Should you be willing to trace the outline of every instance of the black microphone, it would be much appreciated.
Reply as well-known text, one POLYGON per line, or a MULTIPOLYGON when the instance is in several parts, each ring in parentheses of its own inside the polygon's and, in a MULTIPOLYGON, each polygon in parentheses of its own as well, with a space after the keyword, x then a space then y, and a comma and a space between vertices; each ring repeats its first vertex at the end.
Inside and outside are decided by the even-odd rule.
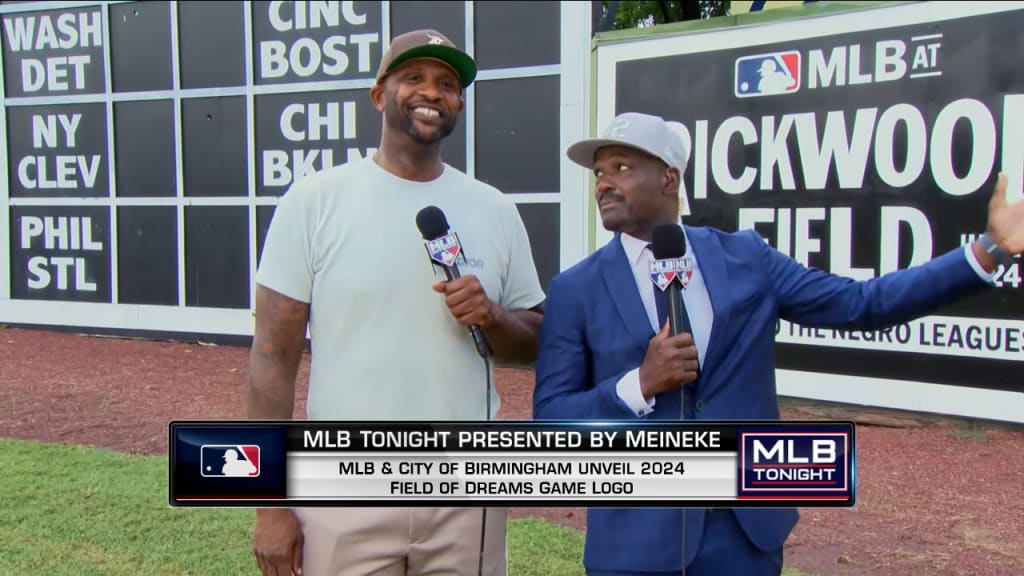
MULTIPOLYGON (((691 331, 684 312, 681 294, 682 284, 681 275, 691 272, 683 266, 683 259, 686 253, 686 241, 682 228, 677 224, 667 224, 656 227, 652 232, 651 250, 656 260, 652 267, 652 278, 654 270, 661 271, 663 279, 669 280, 667 299, 669 304, 669 318, 671 335, 675 336, 683 332, 691 331)), ((685 517, 682 523, 683 543, 683 575, 686 571, 686 548, 685 543, 686 526, 685 517)), ((696 373, 701 374, 699 365, 696 373)))
MULTIPOLYGON (((419 211, 416 216, 416 223, 422 236, 426 241, 425 245, 429 256, 432 262, 442 267, 449 281, 460 277, 456 259, 461 253, 461 245, 456 234, 450 230, 445 214, 441 209, 435 206, 428 206, 419 211)), ((477 325, 470 325, 469 329, 478 353, 483 358, 487 358, 491 352, 487 342, 477 325)))
POLYGON ((670 331, 672 336, 689 331, 690 327, 686 325, 682 304, 681 291, 682 287, 680 275, 686 272, 679 267, 678 262, 686 255, 686 242, 682 228, 676 224, 667 224, 656 227, 652 233, 652 242, 651 249, 657 262, 655 266, 660 266, 668 272, 671 279, 667 289, 668 294, 670 331))

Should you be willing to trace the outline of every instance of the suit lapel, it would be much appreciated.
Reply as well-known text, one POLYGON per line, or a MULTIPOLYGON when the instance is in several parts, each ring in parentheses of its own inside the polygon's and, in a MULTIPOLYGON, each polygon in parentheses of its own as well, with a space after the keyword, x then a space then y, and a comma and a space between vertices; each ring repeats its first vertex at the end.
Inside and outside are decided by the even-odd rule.
POLYGON ((627 328, 634 337, 645 340, 650 339, 654 334, 650 326, 647 314, 644 308, 633 273, 620 239, 619 234, 615 234, 614 238, 602 249, 600 268, 603 280, 612 298, 610 298, 627 328))
POLYGON ((718 240, 704 228, 693 228, 685 226, 690 249, 694 252, 712 305, 713 317, 708 349, 705 353, 705 365, 714 364, 716 356, 724 352, 722 340, 726 331, 725 327, 729 325, 732 308, 732 303, 728 273, 725 264, 726 259, 718 240))

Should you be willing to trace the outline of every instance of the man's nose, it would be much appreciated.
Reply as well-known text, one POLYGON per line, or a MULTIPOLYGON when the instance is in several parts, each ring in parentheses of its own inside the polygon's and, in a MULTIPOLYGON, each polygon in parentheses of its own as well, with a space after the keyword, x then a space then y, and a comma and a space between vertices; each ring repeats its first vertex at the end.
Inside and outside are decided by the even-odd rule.
POLYGON ((602 176, 598 178, 595 188, 595 196, 599 198, 605 193, 611 191, 615 189, 614 185, 606 175, 602 175, 602 176))
POLYGON ((426 81, 420 85, 419 93, 421 97, 434 101, 439 101, 441 98, 441 92, 440 88, 436 82, 426 81))

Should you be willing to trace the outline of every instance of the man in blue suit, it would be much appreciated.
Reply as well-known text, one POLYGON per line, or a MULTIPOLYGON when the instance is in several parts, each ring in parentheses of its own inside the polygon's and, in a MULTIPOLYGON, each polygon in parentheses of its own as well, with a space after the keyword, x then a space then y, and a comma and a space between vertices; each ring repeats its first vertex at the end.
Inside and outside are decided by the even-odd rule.
MULTIPOLYGON (((602 138, 579 142, 567 150, 571 160, 595 172, 595 194, 605 229, 615 232, 614 238, 583 261, 555 277, 550 286, 537 363, 534 414, 535 419, 779 419, 774 372, 774 330, 778 317, 806 326, 874 330, 912 320, 987 288, 997 264, 1024 250, 1024 202, 1005 203, 1006 178, 1000 173, 989 209, 987 233, 971 246, 955 249, 923 265, 860 282, 808 268, 767 245, 755 231, 726 232, 682 225, 680 219, 681 176, 689 154, 682 142, 659 117, 626 112, 615 119, 602 138), (680 223, 695 267, 682 297, 692 332, 671 336, 664 312, 659 319, 649 270, 651 233, 658 225, 680 223)), ((680 574, 685 554, 686 576, 780 574, 783 545, 799 517, 796 509, 601 509, 589 509, 584 564, 590 576, 680 574)))

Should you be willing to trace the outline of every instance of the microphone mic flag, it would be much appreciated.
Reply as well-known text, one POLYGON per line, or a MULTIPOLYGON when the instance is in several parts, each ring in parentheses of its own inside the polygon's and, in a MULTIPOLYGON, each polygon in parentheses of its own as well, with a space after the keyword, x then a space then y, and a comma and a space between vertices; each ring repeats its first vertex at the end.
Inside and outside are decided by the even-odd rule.
POLYGON ((670 332, 672 337, 688 330, 685 324, 682 302, 683 275, 691 271, 683 269, 682 262, 686 252, 685 236, 681 227, 675 224, 660 225, 652 231, 652 242, 651 247, 655 260, 651 265, 651 276, 657 287, 663 291, 667 291, 667 298, 669 306, 669 314, 670 332))
MULTIPOLYGON (((435 206, 427 206, 418 212, 416 216, 416 224, 424 240, 428 254, 432 262, 440 266, 444 270, 446 277, 450 281, 461 277, 457 263, 457 259, 461 252, 461 245, 457 235, 450 230, 445 214, 441 209, 435 206)), ((469 329, 478 353, 481 357, 486 358, 489 354, 489 347, 478 326, 470 325, 469 329)))

